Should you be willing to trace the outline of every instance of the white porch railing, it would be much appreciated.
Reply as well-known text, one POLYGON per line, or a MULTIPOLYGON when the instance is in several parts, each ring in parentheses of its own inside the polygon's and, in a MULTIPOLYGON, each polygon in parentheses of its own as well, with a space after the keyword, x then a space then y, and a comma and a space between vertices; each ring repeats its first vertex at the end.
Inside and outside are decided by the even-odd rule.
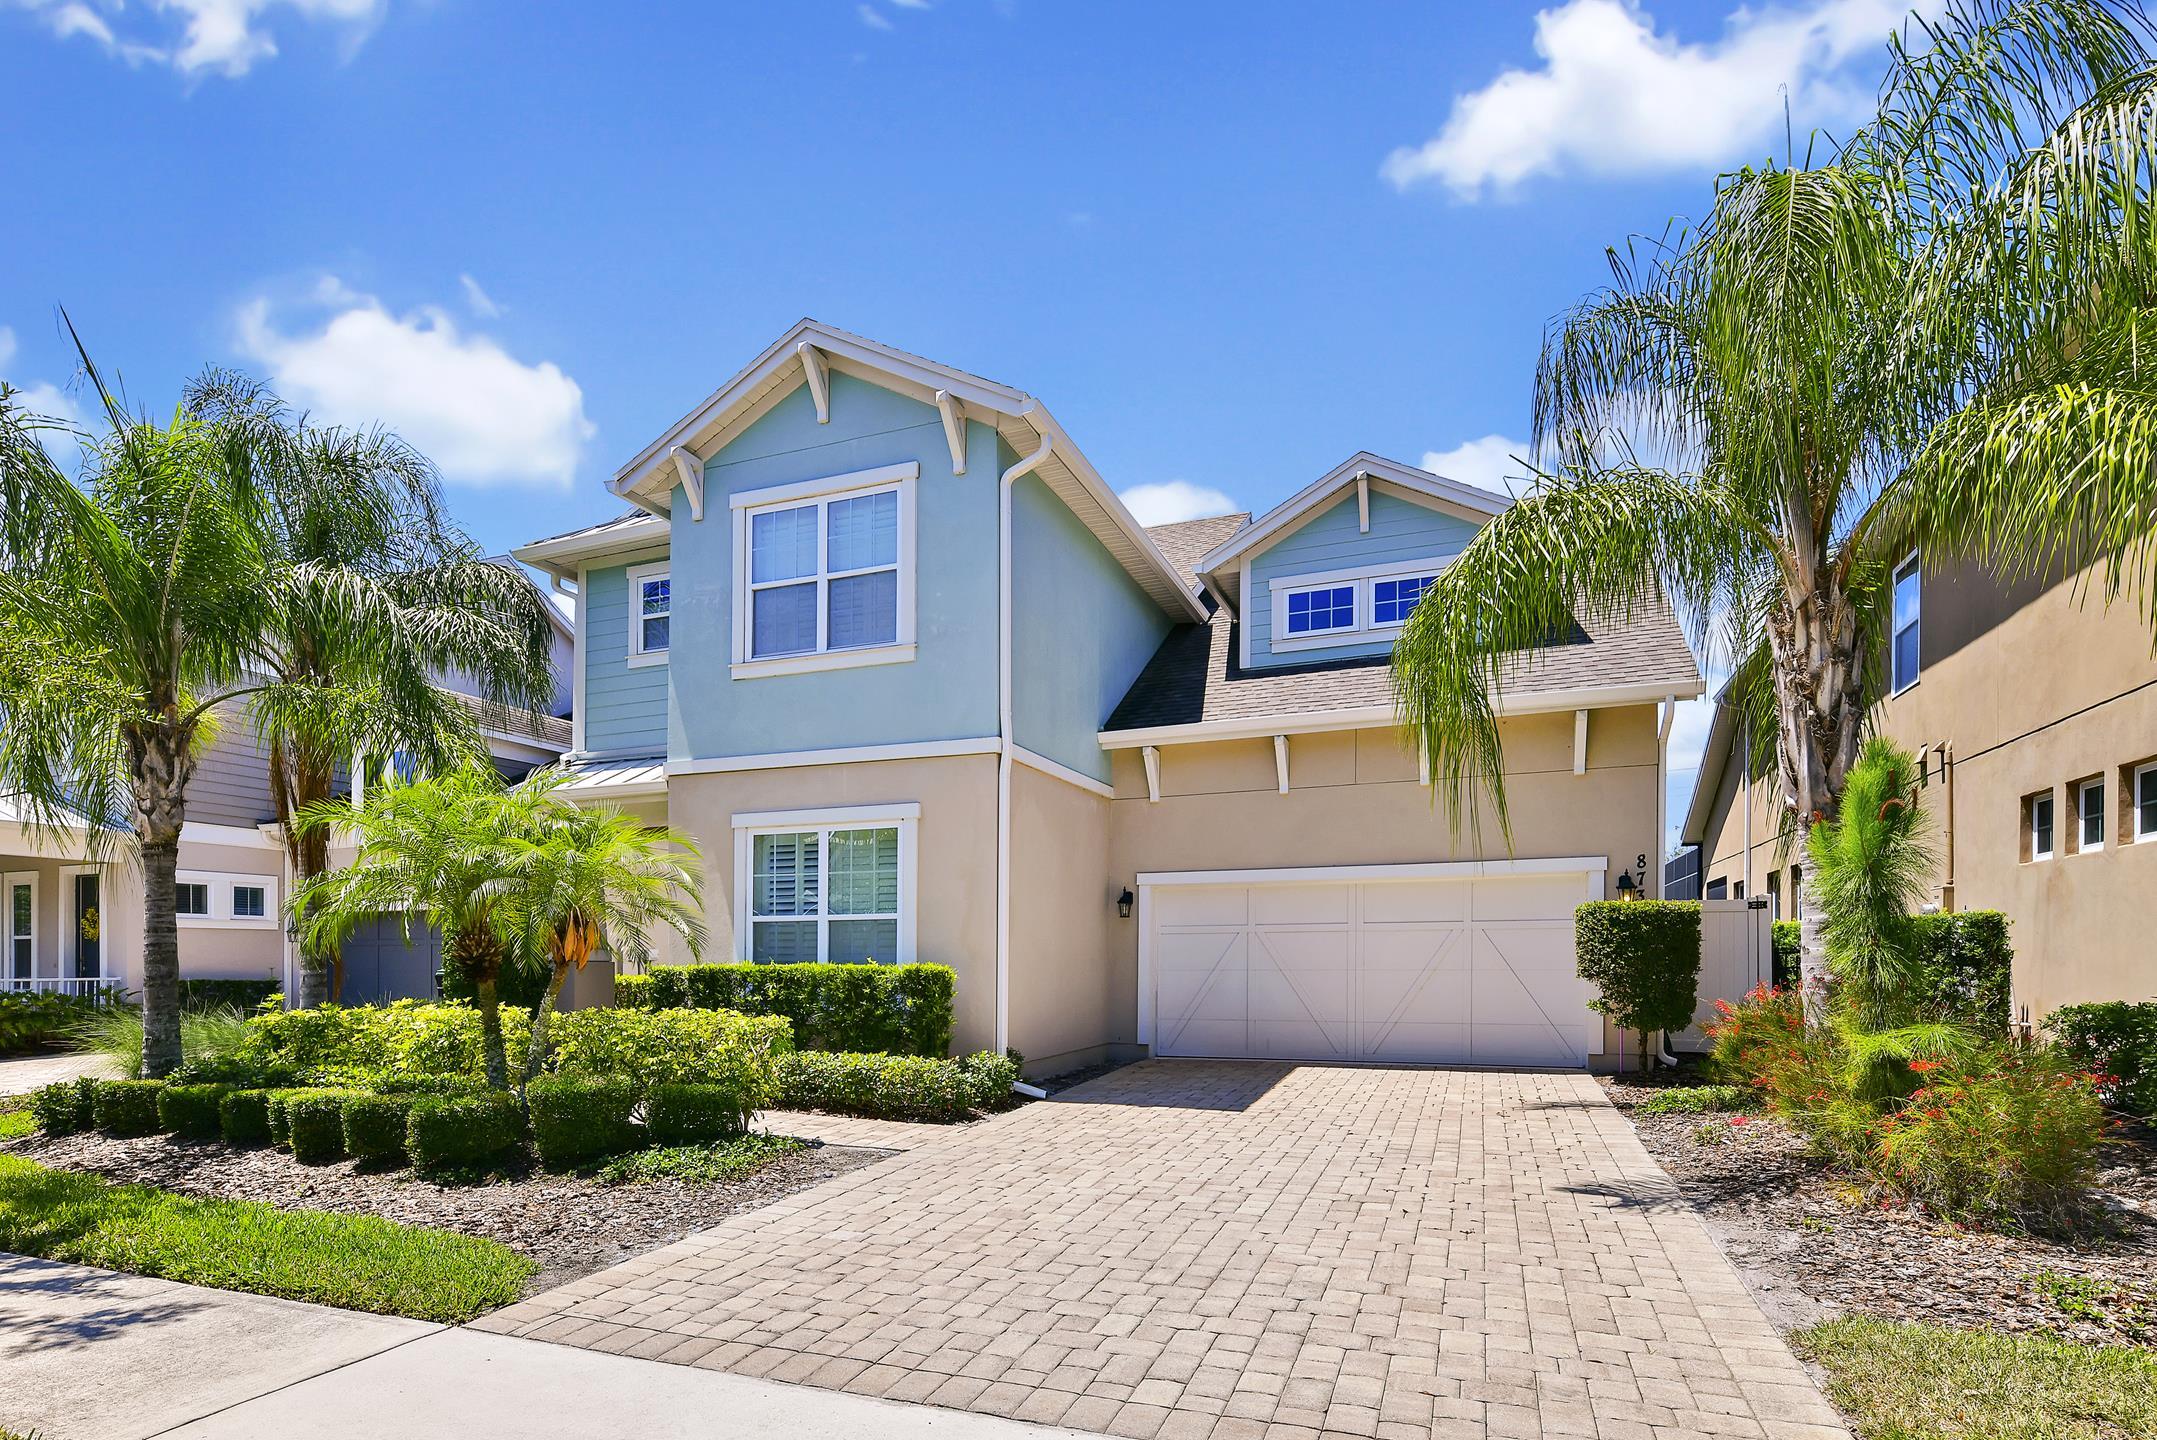
POLYGON ((123 988, 123 976, 64 977, 46 976, 26 977, 0 976, 0 993, 53 993, 94 998, 105 993, 116 993, 123 988))

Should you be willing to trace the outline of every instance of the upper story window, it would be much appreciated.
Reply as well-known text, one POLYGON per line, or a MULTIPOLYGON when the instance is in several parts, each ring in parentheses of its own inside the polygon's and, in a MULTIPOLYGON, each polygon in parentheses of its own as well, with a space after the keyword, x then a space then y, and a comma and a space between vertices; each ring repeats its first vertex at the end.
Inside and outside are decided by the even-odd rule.
POLYGON ((2157 761, 2138 766, 2134 771, 2132 779, 2133 833, 2136 842, 2157 842, 2157 761))
POLYGON ((627 573, 630 594, 631 620, 629 663, 633 665, 664 663, 670 648, 671 614, 671 577, 669 563, 661 563, 631 567, 627 573))
POLYGON ((266 887, 261 885, 235 885, 232 890, 232 914, 235 919, 259 919, 266 917, 266 887))
POLYGON ((738 677, 911 659, 913 643, 913 485, 918 467, 912 463, 735 496, 735 673, 738 677))
POLYGON ((1270 582, 1273 618, 1271 648, 1276 651, 1294 651, 1368 640, 1388 640, 1398 633, 1443 568, 1444 560, 1432 559, 1360 569, 1277 578, 1270 582))
POLYGON ((2102 779, 2089 779, 2075 786, 2077 825, 2077 851, 2085 853, 2099 851, 2104 848, 2105 830, 2105 786, 2102 779))
POLYGON ((2055 823, 2053 794, 2049 790, 2026 797, 2024 802, 2027 860, 2038 861, 2052 859, 2055 853, 2055 823))
POLYGON ((1892 601, 1891 692, 1899 692, 1917 681, 1920 667, 1919 628, 1921 601, 1921 580, 1917 559, 1913 555, 1894 571, 1892 601))

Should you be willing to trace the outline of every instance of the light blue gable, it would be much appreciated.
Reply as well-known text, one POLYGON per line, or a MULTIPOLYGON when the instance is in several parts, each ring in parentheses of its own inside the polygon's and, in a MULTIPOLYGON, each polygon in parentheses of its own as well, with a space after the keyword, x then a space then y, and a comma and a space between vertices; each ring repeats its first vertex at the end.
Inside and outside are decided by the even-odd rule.
POLYGON ((1013 735, 1020 745, 1104 782, 1110 778, 1108 758, 1096 738, 1103 723, 1159 646, 1170 624, 1154 601, 1038 476, 1028 476, 1013 485, 1013 735))
POLYGON ((707 462, 703 521, 693 521, 678 487, 673 498, 672 756, 706 758, 984 737, 997 734, 997 585, 999 444, 993 428, 967 423, 968 473, 956 476, 936 409, 836 370, 830 375, 829 422, 819 425, 807 386, 797 387, 707 462), (730 495, 824 478, 907 461, 918 462, 914 588, 916 657, 910 662, 740 679, 732 678, 733 538, 730 495))
POLYGON ((662 554, 643 554, 633 561, 585 571, 584 618, 585 689, 583 701, 584 748, 591 752, 626 752, 649 756, 664 753, 668 743, 668 665, 628 666, 629 615, 628 566, 663 558, 662 554))
MULTIPOLYGON (((1391 636, 1344 635, 1340 644, 1273 652, 1273 585, 1281 579, 1458 555, 1479 529, 1467 520, 1371 485, 1369 501, 1370 528, 1367 534, 1361 531, 1357 498, 1352 487, 1339 500, 1280 540, 1251 557, 1242 618, 1249 634, 1249 661, 1253 668, 1388 654, 1392 644, 1391 636)), ((1359 610, 1358 621, 1368 623, 1368 612, 1359 610)))

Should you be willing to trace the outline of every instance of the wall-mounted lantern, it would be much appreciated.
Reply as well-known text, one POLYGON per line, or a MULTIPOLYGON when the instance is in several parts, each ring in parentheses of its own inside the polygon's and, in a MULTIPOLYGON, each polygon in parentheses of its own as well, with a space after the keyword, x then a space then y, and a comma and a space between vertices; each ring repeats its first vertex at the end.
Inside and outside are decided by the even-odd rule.
POLYGON ((1119 918, 1126 919, 1131 917, 1135 898, 1131 890, 1127 887, 1122 889, 1116 901, 1117 911, 1119 918))

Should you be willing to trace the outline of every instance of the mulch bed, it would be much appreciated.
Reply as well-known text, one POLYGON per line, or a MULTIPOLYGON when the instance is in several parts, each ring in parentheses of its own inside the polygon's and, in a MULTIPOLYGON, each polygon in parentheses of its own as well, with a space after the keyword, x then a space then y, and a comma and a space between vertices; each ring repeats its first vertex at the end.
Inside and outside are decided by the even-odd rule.
POLYGON ((1605 1076, 1604 1087, 1650 1151, 1699 1211, 1776 1323, 1789 1329, 1843 1313, 1977 1329, 2054 1333, 2085 1342, 2157 1345, 2157 1138, 2144 1131, 2107 1147, 2098 1186, 2102 1214, 2071 1235, 1972 1229, 1910 1207, 1870 1201, 1851 1177, 1808 1155, 1802 1140, 1775 1120, 1756 1114, 1735 1125, 1731 1115, 1641 1115, 1632 1108, 1658 1088, 1605 1076), (1718 1144, 1694 1138, 1704 1125, 1724 1137, 1718 1144))
POLYGON ((236 1150, 215 1142, 186 1141, 164 1135, 130 1140, 82 1133, 63 1137, 31 1136, 0 1147, 37 1163, 190 1195, 265 1202, 283 1208, 373 1214, 393 1221, 490 1238, 536 1261, 542 1268, 526 1291, 536 1293, 635 1256, 886 1157, 885 1152, 818 1145, 775 1161, 738 1180, 709 1185, 669 1181, 608 1187, 588 1178, 539 1172, 471 1185, 441 1185, 417 1177, 410 1171, 368 1172, 349 1162, 317 1167, 303 1166, 281 1149, 236 1150))

